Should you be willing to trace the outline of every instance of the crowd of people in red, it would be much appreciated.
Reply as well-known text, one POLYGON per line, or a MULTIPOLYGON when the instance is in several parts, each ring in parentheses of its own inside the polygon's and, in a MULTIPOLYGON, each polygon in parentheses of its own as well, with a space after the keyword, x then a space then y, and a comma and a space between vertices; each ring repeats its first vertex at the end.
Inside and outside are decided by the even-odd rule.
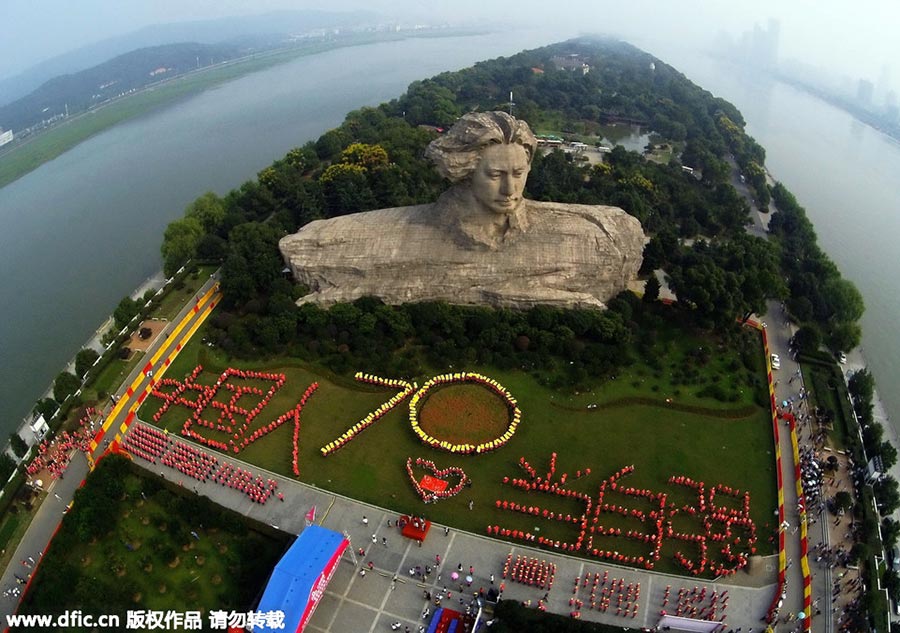
POLYGON ((573 591, 573 595, 569 600, 569 606, 575 609, 570 615, 579 618, 585 602, 578 597, 579 589, 591 586, 588 608, 605 613, 611 612, 614 607, 616 616, 635 618, 638 612, 641 587, 640 582, 625 584, 624 578, 610 579, 608 571, 604 571, 602 578, 600 573, 587 573, 582 580, 576 576, 573 591))
MULTIPOLYGON (((675 610, 673 614, 677 616, 703 620, 725 622, 728 597, 728 590, 708 592, 706 587, 695 586, 690 590, 683 587, 679 589, 677 598, 674 602, 675 610)), ((664 594, 660 615, 670 614, 666 609, 670 601, 671 585, 667 585, 664 594)))
POLYGON ((164 432, 141 423, 134 423, 130 428, 121 445, 123 451, 155 464, 158 462, 201 482, 212 482, 238 490, 249 497, 252 501, 262 504, 266 503, 277 488, 277 481, 270 478, 266 479, 247 470, 236 467, 198 448, 172 438, 164 432))
POLYGON ((292 439, 292 471, 296 476, 300 476, 299 467, 299 445, 300 413, 308 400, 318 388, 319 384, 315 382, 309 386, 301 397, 301 399, 297 406, 289 412, 282 415, 275 421, 278 425, 282 424, 288 417, 293 417, 294 423, 292 439))
POLYGON ((87 408, 83 417, 78 421, 76 430, 72 432, 64 431, 51 440, 42 440, 38 446, 37 456, 26 466, 26 472, 33 477, 45 469, 51 478, 62 478, 75 450, 89 453, 89 446, 93 433, 92 418, 98 414, 94 408, 87 408))
POLYGON ((420 484, 413 470, 413 462, 412 458, 408 458, 406 464, 406 469, 416 491, 425 503, 429 503, 448 498, 457 495, 470 481, 467 475, 461 467, 450 467, 443 469, 438 469, 433 461, 420 458, 415 458, 415 465, 428 470, 438 479, 455 475, 459 477, 458 483, 453 487, 440 491, 425 490, 420 484))
POLYGON ((513 561, 513 554, 509 553, 503 568, 502 577, 523 584, 536 587, 547 591, 551 589, 555 578, 556 564, 542 559, 530 558, 518 554, 513 561))
POLYGON ((224 451, 237 453, 253 442, 276 429, 288 419, 292 417, 293 411, 287 412, 272 422, 258 428, 251 434, 246 434, 249 426, 268 404, 273 396, 283 385, 286 379, 284 374, 227 368, 211 386, 200 384, 196 381, 203 368, 199 364, 182 382, 168 378, 161 379, 150 394, 163 400, 163 404, 153 417, 153 422, 158 422, 164 413, 173 405, 183 406, 193 410, 192 415, 184 421, 181 434, 205 445, 224 451), (191 428, 195 425, 203 427, 231 436, 227 442, 207 437, 191 428), (237 384, 228 381, 232 378, 263 381, 271 383, 266 391, 253 384, 237 384), (256 400, 256 404, 250 409, 240 405, 238 401, 249 396, 256 400), (215 421, 204 418, 204 412, 210 407, 219 412, 215 421), (215 399, 223 388, 232 393, 226 403, 215 399), (198 392, 196 400, 192 401, 183 396, 186 391, 198 392), (172 391, 163 389, 172 386, 172 391))
POLYGON ((320 449, 323 456, 327 456, 338 450, 351 441, 360 433, 373 424, 408 397, 416 388, 415 384, 401 380, 384 378, 361 372, 357 372, 354 377, 358 381, 384 387, 399 389, 402 390, 377 409, 355 424, 338 438, 320 449))
MULTIPOLYGON (((675 554, 676 561, 694 576, 707 571, 717 575, 729 575, 746 566, 750 555, 755 553, 756 529, 749 515, 750 495, 728 486, 718 485, 709 488, 708 497, 706 483, 683 476, 671 476, 668 483, 692 488, 697 494, 697 503, 679 507, 668 501, 668 495, 647 489, 621 485, 619 480, 635 471, 633 465, 625 466, 600 483, 596 501, 589 495, 565 486, 568 474, 564 473, 555 482, 557 454, 551 453, 549 471, 543 477, 521 456, 518 464, 526 472, 527 478, 503 478, 502 482, 528 492, 540 492, 578 500, 584 504, 585 512, 580 515, 552 511, 535 504, 499 499, 494 502, 497 508, 576 525, 580 530, 574 542, 560 541, 529 532, 492 525, 487 526, 487 534, 522 540, 565 551, 584 551, 595 557, 651 570, 659 558, 664 539, 668 537, 696 543, 699 551, 699 557, 694 561, 680 551, 675 554), (650 551, 643 555, 629 555, 601 545, 601 538, 622 537, 650 545, 650 551), (637 520, 650 530, 629 529, 601 523, 601 514, 617 514, 624 519, 637 520), (700 523, 701 529, 696 533, 675 532, 671 519, 682 512, 700 523), (647 511, 611 502, 610 493, 645 499, 651 508, 647 511), (716 543, 717 555, 710 558, 707 547, 711 543, 716 543), (730 497, 734 502, 720 505, 714 502, 717 497, 723 499, 730 497)), ((575 480, 590 474, 590 469, 576 471, 575 480)))
POLYGON ((697 543, 699 551, 699 559, 695 561, 688 558, 680 551, 675 554, 675 560, 693 575, 699 575, 707 569, 716 576, 732 575, 749 563, 749 555, 756 552, 755 544, 757 540, 755 524, 750 518, 750 494, 721 484, 710 488, 708 502, 706 498, 706 483, 683 476, 671 476, 668 483, 690 487, 697 492, 697 507, 685 506, 679 509, 693 516, 701 516, 705 530, 703 534, 692 534, 676 532, 669 521, 666 535, 672 538, 697 543), (725 496, 734 498, 740 501, 740 508, 716 505, 714 501, 717 496, 721 497, 725 496), (724 563, 708 558, 708 541, 720 544, 718 551, 724 563), (733 551, 739 548, 747 551, 733 551), (738 530, 746 536, 741 537, 738 530))

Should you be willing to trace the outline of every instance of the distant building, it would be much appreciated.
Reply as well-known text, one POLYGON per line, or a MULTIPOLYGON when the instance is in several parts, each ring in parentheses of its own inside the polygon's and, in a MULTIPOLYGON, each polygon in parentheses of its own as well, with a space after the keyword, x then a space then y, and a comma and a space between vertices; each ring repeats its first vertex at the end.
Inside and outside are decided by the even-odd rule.
POLYGON ((583 75, 586 75, 590 70, 590 66, 582 56, 573 53, 565 56, 554 56, 551 60, 557 70, 561 70, 576 71, 580 70, 583 75))
POLYGON ((14 135, 11 130, 4 131, 0 127, 0 147, 1 147, 13 141, 14 135))
POLYGON ((872 82, 864 79, 860 79, 857 88, 857 99, 859 103, 866 106, 871 105, 874 91, 874 86, 872 82))

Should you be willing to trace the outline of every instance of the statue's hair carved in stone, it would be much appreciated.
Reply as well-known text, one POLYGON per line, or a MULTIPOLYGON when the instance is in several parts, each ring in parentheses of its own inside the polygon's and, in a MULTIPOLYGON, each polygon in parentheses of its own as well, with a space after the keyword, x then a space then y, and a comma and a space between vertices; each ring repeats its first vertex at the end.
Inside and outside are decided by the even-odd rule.
POLYGON ((519 120, 504 112, 495 111, 471 113, 464 115, 442 136, 430 143, 424 155, 433 162, 438 172, 444 177, 454 183, 464 180, 476 169, 483 149, 492 144, 519 144, 524 148, 530 164, 537 147, 537 141, 526 122, 519 120))

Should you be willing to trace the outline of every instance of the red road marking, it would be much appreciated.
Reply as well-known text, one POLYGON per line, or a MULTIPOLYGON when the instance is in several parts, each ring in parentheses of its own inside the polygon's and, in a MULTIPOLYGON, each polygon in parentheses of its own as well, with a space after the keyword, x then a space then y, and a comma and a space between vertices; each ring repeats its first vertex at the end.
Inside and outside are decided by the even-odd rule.
POLYGON ((171 358, 166 358, 164 362, 164 364, 167 368, 169 366, 171 362, 171 358))
POLYGON ((149 374, 152 370, 152 363, 148 362, 144 368, 142 370, 144 374, 149 374))
POLYGON ((182 347, 182 344, 179 342, 176 347, 176 351, 181 351, 182 347))
POLYGON ((146 390, 145 392, 142 392, 138 398, 138 403, 141 404, 142 404, 145 399, 147 395, 147 394, 146 390))
POLYGON ((199 311, 199 304, 195 304, 195 305, 193 308, 193 312, 196 313, 199 311))
POLYGON ((102 438, 104 432, 101 427, 101 429, 96 432, 94 437, 93 440, 98 446, 102 438))
POLYGON ((129 426, 133 419, 135 415, 135 414, 132 410, 127 416, 125 420, 125 423, 126 427, 129 426))

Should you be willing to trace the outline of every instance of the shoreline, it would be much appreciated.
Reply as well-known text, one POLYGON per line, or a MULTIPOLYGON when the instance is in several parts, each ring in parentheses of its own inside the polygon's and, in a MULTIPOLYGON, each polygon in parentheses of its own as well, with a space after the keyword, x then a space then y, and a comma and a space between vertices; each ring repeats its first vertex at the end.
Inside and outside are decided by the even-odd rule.
MULTIPOLYGON (((873 394, 873 420, 882 425, 884 432, 884 439, 900 452, 900 435, 891 423, 883 402, 878 394, 878 377, 872 374, 875 381, 875 388, 873 394)), ((843 367, 844 378, 847 382, 851 375, 859 370, 868 368, 863 351, 859 346, 847 353, 847 362, 843 367)), ((900 483, 900 460, 885 472, 900 483)), ((900 509, 889 515, 896 520, 900 520, 900 509)))
POLYGON ((147 85, 132 94, 112 99, 88 110, 74 114, 55 125, 23 140, 13 147, 0 152, 0 188, 7 186, 100 133, 178 101, 212 89, 218 86, 299 58, 318 55, 338 49, 412 39, 463 37, 485 34, 474 29, 433 29, 427 32, 402 32, 395 34, 377 34, 371 37, 351 37, 338 41, 319 41, 304 45, 276 49, 233 59, 186 73, 147 85), (106 118, 100 121, 94 116, 99 113, 106 118), (162 94, 164 98, 154 99, 155 94, 162 94))

